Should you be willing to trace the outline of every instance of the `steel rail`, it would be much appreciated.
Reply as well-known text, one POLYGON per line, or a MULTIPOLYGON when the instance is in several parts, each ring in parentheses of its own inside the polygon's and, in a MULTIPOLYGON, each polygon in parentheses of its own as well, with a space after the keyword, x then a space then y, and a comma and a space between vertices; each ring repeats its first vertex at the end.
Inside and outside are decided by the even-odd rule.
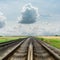
POLYGON ((19 47, 25 40, 22 40, 21 42, 17 44, 14 48, 5 55, 4 56, 0 58, 0 60, 7 60, 9 56, 11 56, 19 47))
POLYGON ((43 41, 40 41, 39 44, 40 44, 52 55, 56 60, 60 60, 60 55, 54 52, 55 51, 50 49, 52 48, 49 48, 45 42, 45 45, 43 41))

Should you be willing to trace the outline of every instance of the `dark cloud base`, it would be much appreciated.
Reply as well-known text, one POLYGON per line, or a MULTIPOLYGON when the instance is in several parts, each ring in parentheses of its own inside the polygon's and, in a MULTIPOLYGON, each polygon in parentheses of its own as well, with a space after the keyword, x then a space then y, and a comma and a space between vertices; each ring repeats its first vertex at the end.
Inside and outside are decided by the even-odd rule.
POLYGON ((23 20, 20 22, 18 23, 25 24, 32 24, 36 22, 35 20, 23 20))
POLYGON ((0 28, 3 28, 5 26, 5 22, 1 22, 0 20, 0 28))
POLYGON ((32 24, 36 22, 38 15, 37 9, 30 4, 28 4, 24 7, 23 11, 24 10, 21 15, 21 21, 19 21, 19 23, 24 24, 32 24))

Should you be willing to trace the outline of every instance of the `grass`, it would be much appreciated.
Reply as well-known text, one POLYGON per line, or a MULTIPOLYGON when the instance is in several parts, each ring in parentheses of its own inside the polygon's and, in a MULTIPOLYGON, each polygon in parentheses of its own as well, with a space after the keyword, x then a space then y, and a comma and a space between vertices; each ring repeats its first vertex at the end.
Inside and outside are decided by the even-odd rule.
POLYGON ((55 47, 60 49, 60 37, 39 37, 36 39, 41 40, 42 40, 51 45, 55 47))
POLYGON ((21 36, 22 37, 0 37, 0 43, 9 41, 14 40, 21 38, 25 38, 21 36))

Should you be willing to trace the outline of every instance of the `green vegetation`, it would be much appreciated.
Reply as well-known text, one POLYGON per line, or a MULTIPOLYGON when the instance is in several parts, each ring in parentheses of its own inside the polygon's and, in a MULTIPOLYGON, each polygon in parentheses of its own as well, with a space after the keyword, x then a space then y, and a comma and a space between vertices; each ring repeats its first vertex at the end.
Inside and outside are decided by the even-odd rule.
POLYGON ((16 36, 18 37, 14 36, 16 37, 0 37, 0 43, 9 41, 14 40, 21 38, 25 38, 21 36, 22 37, 16 36))
POLYGON ((55 47, 60 49, 60 38, 37 38, 38 40, 42 40, 51 45, 55 47))

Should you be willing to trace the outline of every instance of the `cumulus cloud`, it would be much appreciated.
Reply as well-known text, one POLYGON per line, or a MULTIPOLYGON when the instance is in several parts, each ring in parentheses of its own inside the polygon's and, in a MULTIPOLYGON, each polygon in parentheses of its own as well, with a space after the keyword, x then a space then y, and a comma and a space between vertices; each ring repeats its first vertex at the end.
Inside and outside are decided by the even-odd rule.
POLYGON ((35 23, 39 15, 38 12, 38 8, 34 7, 29 3, 30 4, 26 4, 23 8, 21 14, 21 16, 17 19, 21 18, 20 19, 19 23, 26 24, 30 24, 35 23))
POLYGON ((1 28, 5 26, 5 22, 1 21, 0 22, 0 28, 1 28))
POLYGON ((56 23, 56 24, 50 23, 48 25, 45 22, 44 23, 38 22, 33 24, 30 24, 28 25, 27 23, 25 26, 24 24, 16 24, 16 25, 12 25, 9 27, 9 25, 5 26, 6 27, 0 30, 0 33, 4 33, 5 35, 7 35, 7 36, 11 36, 11 35, 28 35, 28 36, 38 36, 38 35, 59 35, 60 34, 60 25, 56 23), (57 25, 56 24, 57 24, 57 25))
POLYGON ((4 13, 0 12, 0 28, 4 27, 6 23, 6 17, 2 14, 4 13))
POLYGON ((30 36, 39 35, 53 35, 60 34, 60 28, 59 24, 55 25, 57 24, 49 23, 48 25, 45 23, 42 24, 42 23, 39 24, 38 22, 37 24, 27 25, 20 25, 20 30, 21 34, 26 35, 32 35, 30 36))

